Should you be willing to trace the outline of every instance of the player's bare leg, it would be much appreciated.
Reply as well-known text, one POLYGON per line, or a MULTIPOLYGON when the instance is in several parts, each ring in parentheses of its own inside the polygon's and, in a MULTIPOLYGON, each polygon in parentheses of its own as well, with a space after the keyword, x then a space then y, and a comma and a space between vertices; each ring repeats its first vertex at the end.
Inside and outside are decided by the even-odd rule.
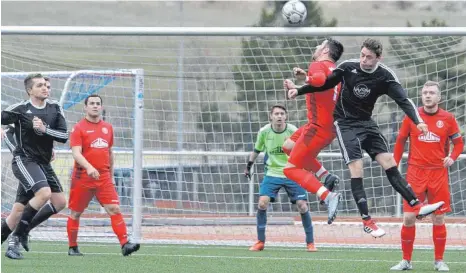
MULTIPOLYGON (((320 162, 315 159, 307 162, 309 166, 305 166, 304 169, 313 172, 320 181, 323 181, 323 185, 330 191, 333 191, 335 187, 340 183, 340 178, 336 175, 329 172, 324 168, 320 162)), ((291 153, 291 151, 295 145, 295 141, 289 138, 284 143, 282 147, 283 151, 289 156, 291 153)), ((321 200, 321 204, 323 205, 325 201, 321 200)))
POLYGON ((37 213, 40 208, 50 199, 51 195, 51 191, 50 187, 43 187, 35 192, 35 195, 29 202, 26 206, 21 216, 21 219, 11 237, 7 251, 5 256, 12 259, 22 259, 23 257, 19 249, 20 243, 26 251, 29 251, 27 236, 26 231, 30 222, 34 217, 37 213))
POLYGON ((351 161, 348 165, 351 175, 351 190, 355 201, 363 221, 363 228, 365 232, 370 234, 376 238, 384 236, 386 232, 378 226, 369 214, 369 211, 367 203, 367 199, 363 184, 363 159, 356 159, 358 160, 351 161))
POLYGON ((105 204, 104 207, 106 211, 109 215, 111 219, 112 228, 114 232, 117 236, 120 242, 121 247, 123 256, 127 256, 139 250, 140 244, 130 242, 128 239, 127 230, 126 224, 124 220, 120 210, 120 206, 116 204, 105 204))
POLYGON ((306 235, 306 243, 307 251, 310 252, 316 252, 317 250, 314 243, 312 220, 310 214, 307 202, 307 200, 297 200, 296 203, 298 212, 300 213, 304 230, 306 235))
POLYGON ((433 204, 422 205, 417 198, 411 187, 407 182, 401 175, 396 165, 396 163, 391 153, 379 153, 375 158, 385 171, 388 179, 393 187, 408 203, 412 207, 416 210, 417 214, 417 218, 420 219, 429 215, 441 208, 446 202, 441 201, 433 204))
POLYGON ((449 271, 449 268, 443 260, 446 245, 447 233, 446 227, 445 225, 444 214, 432 214, 433 232, 434 250, 435 254, 434 269, 438 271, 445 272, 449 271))
POLYGON ((256 214, 257 222, 256 221, 257 228, 257 233, 258 239, 256 243, 248 249, 251 251, 261 251, 264 249, 265 245, 265 235, 267 220, 267 214, 266 214, 268 206, 270 201, 270 197, 268 196, 260 196, 259 198, 257 216, 256 214))
POLYGON ((403 225, 401 231, 401 237, 402 257, 402 261, 389 269, 392 271, 396 271, 411 270, 413 267, 411 262, 414 244, 416 227, 415 225, 416 219, 416 213, 412 212, 404 212, 403 217, 403 225))

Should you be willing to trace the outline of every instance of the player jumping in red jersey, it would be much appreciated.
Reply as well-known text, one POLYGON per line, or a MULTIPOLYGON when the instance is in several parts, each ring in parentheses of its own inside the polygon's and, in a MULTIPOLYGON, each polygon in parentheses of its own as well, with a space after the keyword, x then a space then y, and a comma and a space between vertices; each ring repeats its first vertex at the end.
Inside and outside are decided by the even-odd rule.
POLYGON ((84 99, 86 117, 76 124, 72 131, 70 144, 75 162, 71 183, 69 203, 70 214, 67 224, 67 228, 69 243, 69 249, 68 254, 71 256, 82 256, 78 248, 77 242, 77 238, 79 226, 79 220, 82 213, 87 207, 94 195, 110 216, 112 227, 120 242, 122 250, 122 255, 127 256, 134 252, 139 250, 141 245, 129 242, 127 234, 127 228, 119 207, 119 199, 113 183, 113 154, 112 150, 113 142, 113 129, 112 125, 102 120, 102 98, 98 95, 94 94, 84 99))
MULTIPOLYGON (((444 205, 432 215, 434 248, 435 256, 435 269, 439 271, 449 271, 448 267, 443 261, 443 256, 445 249, 447 232, 443 214, 451 211, 448 175, 448 169, 462 152, 464 143, 456 120, 454 115, 440 108, 438 104, 441 98, 440 87, 437 82, 427 81, 421 92, 423 107, 419 107, 419 113, 430 130, 427 135, 423 135, 409 118, 404 118, 394 149, 394 159, 398 165, 401 160, 406 140, 410 139, 408 166, 406 178, 409 184, 422 203, 426 198, 429 204, 444 201, 444 205), (450 155, 450 141, 455 145, 450 155)), ((416 214, 412 207, 404 201, 403 207, 404 213, 403 225, 401 231, 401 240, 403 255, 403 260, 390 270, 412 270, 411 260, 415 235, 415 226, 416 214)))
MULTIPOLYGON (((331 143, 335 136, 333 124, 333 110, 339 94, 340 84, 336 87, 320 93, 311 93, 306 99, 308 110, 308 115, 309 123, 305 125, 290 154, 287 165, 285 166, 284 173, 287 177, 297 183, 309 192, 316 194, 322 200, 324 200, 328 207, 328 223, 331 224, 336 217, 338 205, 342 194, 332 193, 324 186, 319 181, 309 170, 313 170, 316 174, 321 166, 316 159, 320 151, 331 143)), ((315 85, 322 85, 325 81, 327 75, 331 74, 335 67, 335 63, 339 60, 344 50, 341 43, 332 39, 327 39, 322 44, 317 47, 313 57, 314 61, 310 64, 308 73, 313 76, 308 78, 307 83, 315 85)), ((285 84, 285 90, 289 89, 290 82, 286 79, 285 84)))

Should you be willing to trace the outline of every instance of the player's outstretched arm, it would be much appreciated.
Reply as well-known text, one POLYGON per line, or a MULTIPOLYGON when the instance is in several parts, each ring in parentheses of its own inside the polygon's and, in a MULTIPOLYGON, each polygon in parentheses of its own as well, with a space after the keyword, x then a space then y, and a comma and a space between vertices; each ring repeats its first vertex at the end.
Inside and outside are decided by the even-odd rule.
POLYGON ((335 69, 326 79, 324 84, 322 86, 318 87, 312 86, 312 81, 310 78, 310 84, 305 85, 297 89, 297 95, 301 95, 309 93, 320 92, 322 92, 332 88, 342 81, 343 77, 343 74, 344 70, 339 69, 335 69))
POLYGON ((61 107, 57 105, 58 109, 58 117, 56 125, 52 128, 47 127, 45 131, 46 134, 52 137, 56 141, 62 143, 66 143, 69 137, 69 135, 67 131, 67 126, 63 111, 61 107))
POLYGON ((394 100, 411 120, 417 125, 420 123, 424 123, 416 107, 412 101, 407 97, 407 93, 400 84, 397 80, 393 79, 388 81, 388 86, 387 95, 394 100))
POLYGON ((406 116, 403 120, 401 128, 396 140, 396 142, 394 148, 394 160, 398 166, 401 161, 404 150, 405 144, 409 136, 410 132, 410 127, 409 125, 411 121, 406 116))

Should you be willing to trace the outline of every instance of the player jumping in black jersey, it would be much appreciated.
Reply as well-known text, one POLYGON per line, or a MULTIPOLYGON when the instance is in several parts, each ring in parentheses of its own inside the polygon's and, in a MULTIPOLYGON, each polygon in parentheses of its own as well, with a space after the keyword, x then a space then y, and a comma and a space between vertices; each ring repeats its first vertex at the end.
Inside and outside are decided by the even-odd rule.
POLYGON ((32 219, 38 214, 38 210, 44 206, 51 198, 53 193, 62 193, 63 189, 50 163, 52 157, 54 141, 65 143, 68 139, 67 127, 62 108, 56 102, 48 100, 49 94, 44 77, 40 74, 36 74, 25 77, 24 84, 30 99, 10 106, 1 112, 1 124, 5 125, 14 124, 14 133, 17 145, 13 152, 12 168, 14 174, 18 179, 25 196, 31 197, 24 209, 20 220, 12 236, 5 256, 14 259, 24 258, 18 249, 20 243, 27 252, 29 250, 27 236, 32 219))
POLYGON ((323 86, 317 87, 306 85, 298 88, 289 81, 285 81, 288 91, 288 98, 294 98, 298 95, 315 92, 321 92, 333 87, 342 81, 343 87, 334 112, 334 122, 341 151, 345 161, 349 168, 351 175, 351 190, 364 224, 364 231, 375 237, 385 236, 385 231, 376 225, 369 215, 367 199, 363 185, 363 149, 381 165, 385 171, 388 179, 395 190, 400 193, 407 202, 416 209, 418 217, 425 217, 441 207, 443 202, 422 206, 412 190, 398 170, 385 137, 381 134, 378 126, 371 118, 375 103, 380 96, 387 95, 395 101, 425 135, 429 130, 421 118, 414 104, 408 97, 394 72, 380 61, 382 54, 382 45, 379 41, 369 38, 364 41, 361 47, 360 59, 348 60, 341 63, 328 77, 323 86))

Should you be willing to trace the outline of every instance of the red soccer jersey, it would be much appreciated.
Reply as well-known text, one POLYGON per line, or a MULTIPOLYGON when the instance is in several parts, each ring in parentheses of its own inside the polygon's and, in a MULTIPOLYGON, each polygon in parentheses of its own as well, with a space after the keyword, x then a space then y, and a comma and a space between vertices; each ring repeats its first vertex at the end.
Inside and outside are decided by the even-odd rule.
POLYGON ((440 108, 435 114, 426 113, 422 106, 418 110, 423 120, 428 126, 429 131, 426 137, 419 131, 414 123, 407 117, 404 118, 399 134, 399 138, 405 139, 409 137, 410 141, 408 164, 423 167, 427 169, 444 168, 443 163, 443 159, 449 155, 450 147, 450 140, 461 136, 459 128, 454 115, 440 108))
MULTIPOLYGON (((309 123, 313 123, 318 125, 324 128, 331 128, 333 125, 333 113, 335 106, 337 100, 340 92, 341 84, 339 84, 331 89, 321 92, 312 93, 306 94, 306 102, 308 114, 307 114, 309 123)), ((312 62, 309 66, 308 72, 308 76, 310 76, 314 73, 319 72, 324 72, 327 76, 330 75, 336 66, 333 62, 327 60, 325 61, 318 61, 312 62)))
MULTIPOLYGON (((82 146, 82 153, 84 157, 100 174, 99 180, 109 179, 111 177, 110 170, 110 150, 113 145, 113 129, 112 125, 102 120, 97 123, 93 123, 84 118, 73 127, 70 138, 70 147, 78 146, 82 146)), ((85 169, 81 167, 75 162, 73 173, 73 178, 84 179, 90 179, 87 175, 87 173, 85 169)))

